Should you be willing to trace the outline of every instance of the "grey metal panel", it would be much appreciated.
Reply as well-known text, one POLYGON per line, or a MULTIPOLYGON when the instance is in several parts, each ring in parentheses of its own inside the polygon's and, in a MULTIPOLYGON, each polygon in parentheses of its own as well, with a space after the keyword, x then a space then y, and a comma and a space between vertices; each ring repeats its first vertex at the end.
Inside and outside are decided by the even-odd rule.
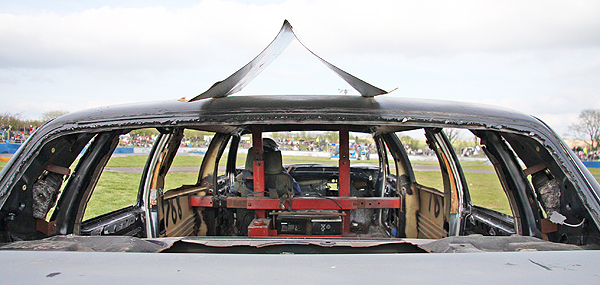
POLYGON ((196 284, 335 284, 348 283, 381 284, 390 283, 409 284, 413 283, 468 284, 528 283, 543 284, 599 284, 598 265, 600 261, 600 251, 538 252, 440 254, 319 255, 243 255, 123 253, 45 252, 7 251, 0 253, 0 274, 4 283, 19 284, 45 284, 81 282, 83 284, 166 283, 192 282, 196 284))

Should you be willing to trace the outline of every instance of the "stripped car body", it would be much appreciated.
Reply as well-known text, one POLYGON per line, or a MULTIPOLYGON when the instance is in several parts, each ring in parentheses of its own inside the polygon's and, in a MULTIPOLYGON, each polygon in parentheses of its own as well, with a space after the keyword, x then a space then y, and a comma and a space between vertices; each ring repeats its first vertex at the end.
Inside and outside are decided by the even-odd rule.
MULTIPOLYGON (((547 126, 536 118, 509 110, 465 103, 380 96, 386 92, 326 63, 364 96, 300 95, 263 96, 226 96, 240 89, 270 61, 260 55, 248 65, 196 98, 97 108, 65 115, 40 127, 0 172, 0 239, 7 250, 51 250, 232 253, 390 253, 561 250, 578 250, 597 247, 600 242, 600 185, 560 138, 547 126), (109 159, 118 145, 120 136, 140 129, 155 129, 160 133, 147 157, 140 181, 130 181, 139 190, 135 204, 91 219, 84 218, 87 206, 109 159), (330 131, 339 134, 339 161, 338 165, 306 164, 286 164, 287 173, 300 185, 302 195, 273 191, 269 185, 269 157, 262 145, 265 134, 290 131, 330 131), (448 128, 468 130, 479 139, 506 195, 512 216, 473 204, 461 162, 444 130, 448 128), (198 167, 193 183, 168 188, 165 181, 183 138, 185 129, 215 133, 198 167), (400 134, 420 129, 437 160, 442 182, 442 187, 423 186, 416 176, 400 134), (376 165, 353 164, 349 158, 351 132, 371 136, 376 145, 378 161, 376 165), (235 190, 235 181, 242 171, 252 169, 253 195, 240 195, 235 190), (241 137, 252 134, 252 145, 245 168, 236 165, 241 137)), ((283 38, 292 30, 285 22, 283 38)), ((276 173, 283 165, 275 165, 276 173)), ((271 54, 269 46, 263 53, 271 54)))
MULTIPOLYGON (((188 102, 172 101, 101 108, 68 115, 50 122, 36 133, 2 171, 3 237, 5 241, 40 239, 50 235, 130 235, 145 238, 157 238, 171 236, 170 232, 193 233, 194 223, 186 229, 166 229, 162 234, 156 229, 166 227, 151 217, 152 207, 150 201, 153 189, 159 189, 179 145, 185 127, 217 133, 202 162, 196 185, 164 190, 161 203, 168 204, 168 199, 179 199, 181 203, 194 204, 203 217, 199 224, 207 227, 206 212, 218 209, 246 208, 256 210, 276 210, 280 199, 252 197, 234 197, 224 192, 225 186, 232 184, 227 178, 237 174, 234 165, 228 164, 229 173, 218 176, 218 160, 232 141, 230 149, 237 150, 235 143, 244 134, 296 130, 335 130, 371 133, 393 160, 382 167, 352 167, 352 184, 364 177, 386 177, 386 182, 371 180, 373 194, 365 195, 351 194, 326 194, 332 197, 296 197, 292 199, 293 210, 317 209, 340 212, 370 209, 364 205, 370 201, 385 202, 387 206, 369 208, 378 216, 378 208, 394 209, 403 215, 388 215, 382 219, 397 219, 380 235, 362 237, 439 238, 477 233, 486 234, 492 229, 498 236, 515 234, 543 238, 551 241, 583 245, 598 243, 598 212, 597 183, 555 134, 537 119, 507 110, 450 102, 377 97, 367 98, 356 96, 239 96, 188 102), (85 207, 108 158, 116 147, 119 135, 140 128, 158 128, 162 133, 150 155, 140 183, 138 203, 133 207, 87 221, 82 220, 85 207), (481 139, 498 173, 512 207, 514 218, 471 205, 467 185, 458 160, 442 130, 447 127, 468 128, 481 139), (415 179, 409 159, 395 133, 422 128, 440 160, 445 185, 443 190, 420 185, 415 179), (63 190, 56 209, 45 226, 46 214, 35 216, 35 212, 47 212, 49 207, 33 198, 43 188, 35 184, 48 177, 49 165, 67 169, 90 140, 92 140, 71 174, 63 190), (550 214, 539 216, 552 211, 561 214, 571 226, 582 222, 578 228, 550 222, 550 214), (440 202, 442 215, 428 215, 425 205, 432 199, 440 202), (399 172, 389 173, 389 163, 395 163, 399 172), (264 206, 246 206, 251 200, 264 206), (382 192, 380 183, 391 190, 382 192), (328 204, 321 207, 314 207, 320 203, 328 204), (545 175, 536 179, 536 173, 545 175), (545 229, 546 224, 555 225, 545 229)), ((298 166, 291 173, 301 185, 312 172, 321 175, 331 169, 334 176, 340 176, 337 166, 298 166)), ((215 236, 218 225, 203 229, 200 235, 215 236)), ((355 236, 348 227, 338 237, 355 236)), ((44 196, 56 197, 59 188, 55 186, 53 192, 44 196)), ((233 151, 228 158, 236 157, 233 151)))

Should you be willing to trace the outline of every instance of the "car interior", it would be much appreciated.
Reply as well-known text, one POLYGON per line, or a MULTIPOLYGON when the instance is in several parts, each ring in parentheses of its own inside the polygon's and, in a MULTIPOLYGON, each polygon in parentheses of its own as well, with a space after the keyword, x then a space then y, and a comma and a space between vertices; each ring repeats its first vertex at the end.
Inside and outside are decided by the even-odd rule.
POLYGON ((196 236, 389 238, 439 239, 444 237, 476 234, 492 236, 509 236, 515 234, 574 244, 588 244, 598 238, 596 227, 582 226, 587 217, 580 200, 560 194, 561 190, 574 187, 564 172, 554 163, 551 155, 539 141, 526 135, 486 130, 471 130, 480 142, 482 150, 494 167, 500 191, 504 192, 510 212, 502 212, 481 206, 471 199, 470 189, 478 187, 468 182, 457 154, 442 128, 418 128, 406 129, 357 125, 250 125, 216 129, 194 127, 156 128, 159 133, 150 151, 139 159, 140 181, 125 181, 137 194, 129 199, 128 206, 118 209, 109 209, 92 217, 85 214, 88 203, 99 203, 94 200, 95 187, 101 176, 110 174, 110 167, 105 167, 119 143, 119 137, 132 130, 111 130, 90 134, 76 134, 58 138, 48 143, 42 151, 57 152, 62 155, 50 157, 41 155, 36 158, 41 170, 34 190, 38 198, 32 210, 40 213, 28 223, 35 223, 36 234, 22 227, 8 229, 15 237, 23 239, 61 234, 88 236, 118 235, 150 238, 196 236), (264 139, 292 131, 336 133, 339 143, 322 142, 330 148, 331 156, 314 162, 287 162, 280 149, 265 150, 264 139), (430 163, 437 170, 433 180, 420 181, 415 174, 403 132, 422 133, 432 154, 430 163), (195 155, 181 152, 186 129, 206 131, 214 134, 204 153, 195 155), (189 159, 195 168, 180 170, 171 166, 175 160, 189 159), (360 137, 370 138, 373 147, 367 150, 353 142, 360 137), (550 221, 552 211, 565 217, 563 225, 550 221), (185 174, 185 180, 173 178, 185 174), (365 161, 366 153, 373 158, 365 161))

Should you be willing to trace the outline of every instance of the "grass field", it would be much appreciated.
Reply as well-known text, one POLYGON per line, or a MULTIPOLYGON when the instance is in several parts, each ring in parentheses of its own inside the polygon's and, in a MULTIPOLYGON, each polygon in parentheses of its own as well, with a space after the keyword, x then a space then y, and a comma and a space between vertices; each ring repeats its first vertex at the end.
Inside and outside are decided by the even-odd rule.
MULTIPOLYGON (((123 173, 106 171, 101 177, 94 194, 90 200, 85 215, 86 219, 121 208, 132 205, 136 202, 139 182, 142 174, 136 173, 123 173)), ((469 173, 465 173, 469 186, 472 200, 478 205, 511 214, 509 206, 499 182, 494 174, 469 173)), ((194 184, 197 179, 197 173, 185 172, 177 172, 167 174, 165 189, 172 189, 185 184, 194 184)), ((434 171, 417 171, 415 174, 417 181, 421 184, 439 189, 443 188, 440 172, 434 171)), ((142 167, 146 160, 146 156, 126 156, 124 157, 112 157, 108 164, 109 167, 142 167)), ((295 157, 287 156, 283 158, 284 164, 288 164, 309 162, 332 165, 336 165, 338 161, 323 157, 295 157)), ((201 163, 202 157, 194 156, 176 156, 172 166, 197 166, 201 163)), ((494 168, 479 161, 463 163, 464 168, 472 168, 492 170, 494 168)), ((246 155, 241 153, 237 158, 237 165, 241 166, 245 163, 246 155)), ((417 161, 413 164, 436 164, 436 162, 424 161, 417 161)), ((359 162, 377 164, 379 160, 367 160, 359 162)), ((220 165, 225 166, 226 159, 221 159, 220 165)))
MULTIPOLYGON (((136 202, 141 173, 126 173, 105 171, 102 175, 88 205, 85 215, 86 219, 134 204, 136 202)), ((474 204, 506 213, 511 214, 507 199, 496 175, 489 173, 483 173, 465 172, 465 176, 468 183, 471 197, 474 204)), ((166 179, 166 189, 172 189, 184 184, 194 184, 197 179, 197 173, 185 172, 169 173, 166 179)), ((416 180, 421 184, 439 189, 443 189, 440 173, 436 171, 415 171, 416 180)), ((127 156, 123 157, 112 157, 107 166, 114 167, 143 167, 146 161, 146 156, 127 156)), ((338 162, 328 158, 310 157, 284 157, 284 164, 310 162, 334 165, 338 162)), ((201 163, 202 157, 196 156, 177 156, 172 166, 197 166, 201 163)), ((462 162, 463 169, 470 169, 493 170, 493 167, 480 162, 462 162)), ((242 153, 237 159, 237 166, 243 166, 246 156, 242 153)), ((596 177, 600 176, 600 169, 590 168, 590 172, 596 177)), ((422 161, 413 161, 412 164, 436 164, 436 162, 422 161)), ((377 163, 377 160, 367 160, 360 163, 377 163)), ((222 159, 219 165, 225 165, 226 159, 222 159)), ((0 162, 0 169, 4 167, 5 162, 0 162)))
MULTIPOLYGON (((596 177, 600 177, 600 168, 588 168, 588 169, 591 173, 593 175, 596 177)), ((599 178, 595 178, 599 181, 600 183, 600 179, 599 178)))

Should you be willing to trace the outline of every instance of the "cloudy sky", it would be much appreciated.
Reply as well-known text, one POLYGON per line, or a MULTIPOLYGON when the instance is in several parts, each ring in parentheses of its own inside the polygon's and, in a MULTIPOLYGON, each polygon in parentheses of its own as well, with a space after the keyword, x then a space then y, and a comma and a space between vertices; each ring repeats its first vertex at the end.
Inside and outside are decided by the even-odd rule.
MULTIPOLYGON (((215 0, 193 1, 114 1, 16 1, 0 0, 0 112, 19 113, 27 118, 38 119, 44 111, 57 110, 74 111, 95 106, 196 96, 242 67, 271 42, 287 18, 305 44, 314 52, 340 68, 384 90, 398 88, 390 96, 466 101, 512 108, 542 118, 562 136, 583 108, 600 108, 600 1, 509 1, 378 1, 318 1, 229 1, 215 0)), ((239 94, 335 94, 350 87, 294 41, 288 49, 239 94)))

